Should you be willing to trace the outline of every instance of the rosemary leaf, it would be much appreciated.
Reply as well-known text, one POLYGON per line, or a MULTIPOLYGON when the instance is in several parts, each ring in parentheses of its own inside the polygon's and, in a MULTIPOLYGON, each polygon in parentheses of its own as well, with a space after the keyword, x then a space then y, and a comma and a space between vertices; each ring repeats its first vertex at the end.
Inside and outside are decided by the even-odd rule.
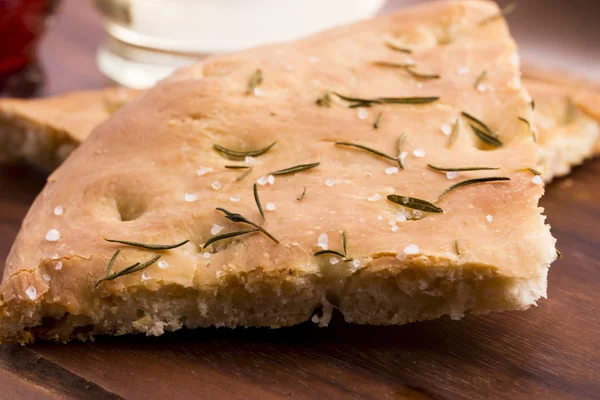
POLYGON ((322 250, 318 251, 313 254, 314 256, 318 256, 326 254, 336 255, 346 260, 346 259, 345 255, 337 251, 333 250, 322 250))
POLYGON ((469 171, 490 170, 496 170, 501 169, 498 167, 455 167, 457 168, 449 167, 444 167, 436 166, 431 164, 427 164, 428 167, 434 170, 442 172, 456 172, 469 171))
POLYGON ((347 235, 346 231, 343 231, 342 236, 343 248, 344 256, 348 255, 347 254, 347 235))
POLYGON ((406 139, 406 133, 403 132, 399 138, 397 144, 397 161, 400 169, 404 169, 404 167, 401 155, 402 153, 402 146, 404 142, 406 139))
POLYGON ((332 103, 331 96, 331 92, 329 91, 327 91, 320 97, 316 100, 316 104, 321 107, 325 107, 327 108, 331 107, 331 101, 332 103))
POLYGON ((300 201, 305 197, 306 193, 307 190, 305 186, 304 187, 302 194, 297 198, 297 201, 300 201))
POLYGON ((455 248, 457 255, 461 256, 459 245, 458 240, 455 240, 455 248))
POLYGON ((259 231, 259 229, 250 229, 248 230, 244 230, 231 232, 211 237, 203 246, 203 250, 204 249, 213 243, 217 241, 226 239, 234 237, 259 231))
POLYGON ((388 159, 388 160, 397 161, 397 159, 393 157, 383 153, 379 151, 363 145, 346 142, 335 142, 335 145, 341 146, 345 146, 357 148, 371 153, 377 156, 379 156, 388 159))
POLYGON ((530 122, 526 119, 522 117, 518 117, 518 119, 526 124, 528 128, 528 130, 531 130, 531 126, 530 122))
POLYGON ((230 169, 247 169, 251 168, 250 166, 242 165, 226 165, 225 168, 230 169))
POLYGON ((409 197, 405 196, 395 195, 388 195, 387 199, 393 203, 397 204, 404 207, 430 213, 440 213, 444 211, 442 209, 427 201, 416 198, 409 197))
POLYGON ((474 88, 477 89, 479 85, 483 80, 485 78, 487 74, 487 70, 483 70, 480 74, 476 79, 474 83, 474 88))
POLYGON ((342 231, 342 239, 343 253, 338 251, 332 250, 321 250, 314 253, 313 255, 316 256, 327 254, 336 255, 342 258, 343 261, 353 261, 351 260, 353 259, 348 257, 347 246, 347 235, 346 231, 342 231))
POLYGON ((537 176, 541 176, 542 174, 542 173, 532 168, 523 168, 525 169, 521 169, 521 171, 527 171, 537 176))
MULTIPOLYGON (((336 92, 331 92, 335 95, 339 97, 339 98, 348 102, 362 104, 361 106, 376 104, 425 104, 434 102, 440 99, 437 97, 383 97, 370 99, 353 97, 342 95, 336 92)), ((356 106, 354 103, 352 106, 356 106)))
POLYGON ((251 173, 253 168, 251 167, 249 167, 246 171, 236 178, 236 181, 240 181, 242 180, 251 173))
POLYGON ((533 111, 534 109, 535 111, 535 101, 532 99, 530 103, 530 105, 533 111))
POLYGON ((112 257, 109 262, 107 268, 106 272, 106 276, 109 276, 113 266, 117 258, 121 251, 121 249, 117 249, 112 257))
POLYGON ((255 150, 247 151, 239 151, 228 149, 222 146, 217 144, 213 144, 213 148, 220 153, 230 159, 242 159, 247 156, 256 157, 261 155, 269 151, 277 142, 276 141, 264 148, 255 150))
POLYGON ((487 125, 480 120, 470 114, 466 112, 462 111, 461 114, 463 116, 480 127, 480 128, 486 132, 491 136, 497 136, 487 125))
POLYGON ((474 124, 470 124, 471 127, 473 131, 480 140, 485 143, 491 146, 495 147, 499 147, 503 146, 503 143, 496 137, 482 130, 474 124))
POLYGON ((102 278, 95 283, 94 287, 97 288, 102 282, 107 281, 113 280, 126 275, 132 274, 148 267, 153 264, 161 258, 161 255, 157 255, 148 261, 142 264, 136 263, 122 270, 111 275, 107 274, 104 278, 102 278))
POLYGON ((352 109, 362 107, 371 107, 372 105, 372 103, 368 103, 360 102, 359 103, 355 103, 348 106, 349 109, 352 109))
POLYGON ((385 40, 385 45, 389 48, 393 50, 398 51, 404 53, 411 54, 412 50, 401 45, 392 39, 389 38, 385 40))
POLYGON ((372 65, 383 67, 398 68, 403 69, 414 66, 416 64, 412 63, 397 63, 385 61, 374 61, 373 60, 372 65))
POLYGON ((563 255, 561 251, 557 249, 555 249, 556 251, 557 257, 560 259, 564 258, 563 257, 563 255))
POLYGON ((179 243, 168 245, 152 244, 148 244, 130 241, 121 240, 117 240, 104 238, 105 241, 113 243, 118 243, 134 247, 157 251, 173 249, 184 245, 189 242, 189 240, 185 240, 179 243))
POLYGON ((422 73, 415 71, 413 66, 408 66, 404 68, 406 72, 413 76, 414 77, 420 79, 440 79, 440 75, 438 74, 432 74, 422 73))
POLYGON ((379 112, 373 124, 373 128, 378 130, 382 115, 382 112, 379 112))
POLYGON ((500 10, 500 12, 488 17, 483 20, 479 22, 479 26, 482 26, 487 24, 497 19, 508 16, 511 13, 517 8, 517 2, 513 1, 506 6, 500 10))
POLYGON ((454 190, 461 187, 474 184, 493 182, 504 181, 508 181, 511 179, 507 177, 485 177, 483 178, 478 178, 462 181, 453 185, 448 188, 438 197, 437 201, 440 201, 445 195, 454 190))
POLYGON ((314 168, 320 165, 320 162, 315 162, 317 163, 302 164, 287 168, 275 171, 270 173, 270 175, 282 175, 289 174, 306 170, 314 168))
POLYGON ((252 94, 254 93, 254 89, 263 82, 263 77, 261 69, 256 69, 256 70, 252 75, 249 80, 246 93, 247 95, 252 94))
POLYGON ((254 183, 253 188, 253 193, 255 201, 256 204, 261 216, 263 223, 265 219, 265 216, 261 203, 258 192, 258 187, 256 183, 254 183))
POLYGON ((458 137, 460 127, 459 125, 460 121, 461 120, 457 119, 454 125, 451 133, 449 137, 447 147, 450 149, 458 137))
POLYGON ((575 117, 575 105, 571 97, 568 97, 566 101, 566 107, 565 114, 563 120, 563 124, 566 125, 570 124, 574 121, 575 117))

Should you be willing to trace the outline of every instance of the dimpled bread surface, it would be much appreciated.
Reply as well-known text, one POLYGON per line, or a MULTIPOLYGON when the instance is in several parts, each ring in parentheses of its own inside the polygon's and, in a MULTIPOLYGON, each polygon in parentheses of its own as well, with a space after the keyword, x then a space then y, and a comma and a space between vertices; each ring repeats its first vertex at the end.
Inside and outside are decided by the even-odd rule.
POLYGON ((526 309, 546 294, 547 271, 556 254, 552 237, 538 202, 545 188, 527 168, 537 168, 541 151, 520 116, 534 123, 529 95, 521 86, 515 45, 502 18, 479 24, 500 11, 494 3, 462 1, 430 4, 321 33, 297 42, 268 46, 213 58, 181 70, 135 100, 100 126, 52 175, 26 217, 7 260, 0 292, 0 341, 25 343, 40 339, 64 341, 101 334, 143 333, 154 335, 186 326, 286 326, 308 321, 319 307, 316 319, 325 325, 335 307, 346 321, 365 324, 401 324, 448 315, 457 319, 468 313, 526 309), (353 97, 440 97, 429 104, 374 104, 370 107, 348 108, 349 103, 332 94, 330 107, 319 107, 315 101, 329 90, 353 97), (227 220, 216 208, 223 207, 263 226, 279 243, 258 231, 202 246, 213 236, 248 229, 248 225, 227 220), (420 214, 385 199, 390 193, 434 202, 444 212, 420 214), (99 283, 115 250, 120 249, 112 273, 161 254, 161 260, 137 272, 99 283), (504 146, 490 148, 477 138, 461 110, 481 120, 497 134, 504 146), (398 163, 352 147, 334 145, 339 141, 357 143, 396 156, 398 137, 407 135, 402 147, 404 170, 398 163), (212 148, 216 144, 243 152, 262 148, 277 141, 268 153, 234 162, 212 148), (416 63, 416 71, 439 74, 442 79, 419 79, 402 69, 377 66, 372 61, 416 63), (154 251, 108 242, 104 238, 159 244, 188 243, 172 250, 154 251), (458 177, 429 169, 427 163, 448 167, 494 167, 498 170, 461 172, 458 177), (494 176, 511 180, 463 186, 436 200, 446 188, 460 181, 494 176), (298 165, 320 162, 317 167, 268 179, 270 172, 298 165), (343 252, 342 233, 347 235, 347 257, 313 254, 325 248, 343 252), (247 95, 248 83, 259 68, 264 81, 247 95), (252 191, 255 181, 266 219, 262 222, 252 191), (237 181, 243 170, 227 169, 225 165, 251 165, 250 174, 237 181), (412 50, 411 54, 392 50, 385 42, 389 39, 412 50), (482 90, 474 89, 474 81, 484 69, 487 73, 482 90), (445 133, 459 121, 453 145, 445 133), (381 112, 378 130, 372 126, 381 112))

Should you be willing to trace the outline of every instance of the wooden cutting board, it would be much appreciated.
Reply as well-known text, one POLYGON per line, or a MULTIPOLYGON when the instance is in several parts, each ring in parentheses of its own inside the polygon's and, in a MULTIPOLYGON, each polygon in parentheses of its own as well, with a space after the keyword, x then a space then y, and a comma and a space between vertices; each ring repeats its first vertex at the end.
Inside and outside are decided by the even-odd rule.
MULTIPOLYGON (((550 184, 542 203, 565 258, 554 264, 549 276, 549 300, 540 301, 539 307, 526 311, 465 318, 461 321, 440 320, 397 327, 371 327, 346 324, 337 317, 327 330, 310 323, 287 329, 205 329, 181 331, 158 338, 139 336, 99 338, 93 343, 63 345, 39 344, 30 347, 0 346, 0 399, 86 398, 91 399, 135 398, 152 399, 225 398, 332 398, 485 399, 492 398, 521 399, 600 398, 600 184, 600 163, 598 159, 579 168, 569 177, 550 184)), ((109 82, 98 73, 94 61, 94 51, 102 35, 99 21, 88 1, 66 0, 57 26, 44 41, 41 55, 49 76, 48 95, 70 90, 108 86, 109 82)), ((45 176, 27 167, 0 168, 0 261, 5 259, 28 208, 45 183, 45 176)), ((567 29, 564 54, 578 53, 577 63, 581 71, 600 71, 597 41, 591 41, 589 35, 575 36, 567 29)), ((526 17, 514 17, 522 23, 514 29, 527 48, 535 48, 527 33, 540 24, 533 9, 542 0, 528 0, 523 6, 526 17)), ((552 14, 559 2, 544 1, 545 15, 552 14)), ((568 3, 586 14, 583 0, 573 0, 568 3)), ((387 10, 412 1, 390 1, 387 10)), ((560 65, 560 53, 557 49, 556 65, 560 65)), ((583 21, 579 32, 585 32, 583 21)))

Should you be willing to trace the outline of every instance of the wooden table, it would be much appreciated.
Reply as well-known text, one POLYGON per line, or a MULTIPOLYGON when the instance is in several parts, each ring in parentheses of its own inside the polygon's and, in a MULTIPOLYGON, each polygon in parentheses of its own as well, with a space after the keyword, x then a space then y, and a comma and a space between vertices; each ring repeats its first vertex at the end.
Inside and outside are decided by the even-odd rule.
MULTIPOLYGON (((551 183, 542 202, 565 259, 554 264, 549 276, 549 300, 540 301, 539 307, 526 311, 465 318, 461 321, 440 320, 397 327, 372 327, 351 325, 335 318, 329 329, 320 329, 311 323, 279 330, 257 329, 204 329, 178 332, 158 338, 138 336, 99 338, 93 343, 62 345, 42 344, 26 347, 0 346, 0 399, 84 398, 88 399, 123 398, 163 399, 182 398, 341 398, 479 399, 494 398, 519 399, 600 398, 600 392, 600 293, 600 186, 596 183, 600 172, 600 159, 577 169, 570 177, 551 183)), ((67 0, 63 6, 59 22, 43 43, 42 57, 49 79, 46 94, 53 94, 75 89, 103 87, 110 84, 95 68, 94 51, 102 35, 98 18, 87 1, 67 0)), ((5 259, 27 209, 44 185, 45 176, 27 167, 0 168, 0 259, 5 259)), ((575 48, 584 55, 578 58, 580 71, 596 71, 598 60, 597 41, 589 41, 589 36, 567 39, 569 53, 575 48)), ((526 26, 515 30, 529 47, 526 33, 532 29, 526 26)), ((534 4, 541 4, 540 0, 529 0, 525 12, 534 4)), ((552 10, 551 2, 543 1, 547 10, 552 10)), ((569 4, 586 3, 579 0, 572 0, 569 4)))

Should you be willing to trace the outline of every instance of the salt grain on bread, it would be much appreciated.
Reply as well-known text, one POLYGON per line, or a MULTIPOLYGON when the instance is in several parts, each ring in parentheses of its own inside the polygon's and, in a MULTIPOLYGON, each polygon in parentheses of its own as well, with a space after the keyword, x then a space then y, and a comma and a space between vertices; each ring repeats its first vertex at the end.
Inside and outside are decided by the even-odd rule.
MULTIPOLYGON (((0 295, 0 341, 25 343, 40 339, 64 341, 101 334, 145 333, 154 336, 186 326, 287 326, 310 320, 315 310, 325 304, 324 324, 335 307, 347 321, 366 324, 399 324, 447 316, 458 319, 468 313, 527 309, 546 294, 547 271, 556 254, 553 240, 537 202, 545 190, 522 168, 536 168, 539 148, 518 116, 532 120, 531 100, 524 89, 509 85, 519 74, 513 42, 502 18, 480 27, 479 22, 499 11, 494 3, 465 1, 430 4, 322 33, 300 41, 214 57, 174 74, 108 120, 55 172, 29 212, 7 260, 0 295), (511 178, 507 181, 463 186, 436 203, 444 212, 421 213, 422 219, 395 221, 399 213, 415 217, 417 213, 385 199, 390 193, 433 201, 454 181, 427 167, 428 163, 445 166, 494 166, 492 173, 511 178), (327 90, 364 98, 419 96, 440 96, 438 101, 426 104, 373 104, 364 121, 337 96, 327 108, 314 104, 327 90), (410 56, 422 70, 439 73, 441 79, 421 80, 409 74, 372 65, 371 60, 405 61, 406 54, 389 49, 384 40, 390 36, 414 52, 410 56), (224 167, 233 163, 212 147, 216 144, 246 152, 278 141, 272 149, 256 158, 250 174, 238 181, 238 172, 224 167), (249 228, 216 210, 217 206, 240 214, 272 234, 279 244, 261 232, 248 233, 204 247, 216 223, 224 228, 219 234, 249 228), (398 163, 360 150, 335 146, 338 141, 356 142, 395 156, 398 135, 406 131, 404 170, 388 176, 384 170, 398 163), (319 161, 318 167, 279 177, 271 184, 257 185, 261 201, 277 206, 262 219, 252 193, 255 181, 273 171, 319 161), (478 139, 460 111, 467 111, 484 121, 504 145, 492 149, 478 139), (137 272, 99 283, 118 248, 112 273, 160 256, 169 268, 154 263, 137 272), (154 251, 105 241, 106 238, 158 244, 191 241, 172 250, 154 251), (474 91, 472 75, 455 73, 468 60, 470 71, 488 70, 487 83, 494 90, 474 91), (246 95, 248 80, 259 67, 263 73, 262 96, 246 95), (462 118, 458 137, 450 149, 440 128, 462 118), (331 255, 314 255, 325 247, 343 254, 333 264, 331 255), (378 130, 373 129, 373 111, 384 113, 378 130), (44 238, 51 228, 60 234, 55 242, 44 238), (185 202, 185 193, 198 195, 198 201, 185 202), (63 206, 62 216, 52 213, 57 205, 63 206), (367 200, 376 192, 382 197, 377 201, 367 200), (240 202, 229 203, 230 197, 240 195, 240 202), (320 57, 320 63, 309 63, 310 57, 320 57)), ((490 171, 460 172, 463 180, 492 176, 490 171)))

